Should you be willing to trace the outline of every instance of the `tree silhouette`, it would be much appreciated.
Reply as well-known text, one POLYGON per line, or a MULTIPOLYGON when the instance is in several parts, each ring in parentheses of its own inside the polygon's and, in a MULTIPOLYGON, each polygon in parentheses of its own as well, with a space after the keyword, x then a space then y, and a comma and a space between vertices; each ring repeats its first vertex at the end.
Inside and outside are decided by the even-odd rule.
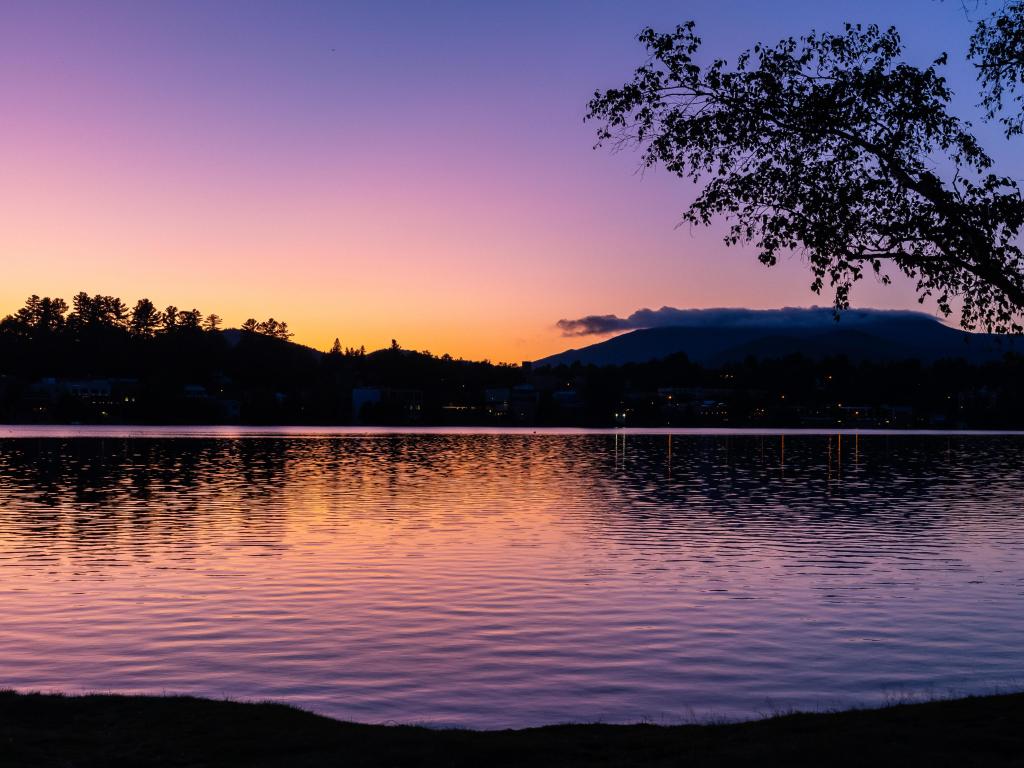
MULTIPOLYGON (((290 339, 293 335, 289 330, 286 322, 280 322, 271 317, 267 320, 263 322, 257 323, 253 320, 253 331, 272 338, 276 338, 286 340, 290 339)), ((247 330, 244 324, 242 330, 247 330)))
POLYGON ((98 319, 93 300, 86 292, 80 292, 72 298, 72 309, 69 318, 69 323, 73 328, 79 329, 96 324, 98 319))
POLYGON ((129 320, 129 310, 126 304, 119 298, 111 296, 106 296, 102 298, 105 311, 105 319, 108 324, 121 329, 126 328, 129 320))
POLYGON ((39 307, 35 325, 36 329, 44 333, 56 333, 65 325, 65 315, 69 307, 63 299, 57 298, 44 297, 39 302, 39 307))
POLYGON ((163 330, 169 333, 175 331, 178 326, 180 313, 177 307, 173 305, 170 305, 164 309, 162 318, 163 322, 163 330))
POLYGON ((990 17, 979 21, 970 41, 969 57, 975 62, 982 91, 982 105, 986 111, 986 118, 991 120, 997 118, 1003 123, 1008 137, 1024 133, 1024 115, 1021 110, 1024 101, 1024 2, 1013 0, 1003 4, 1001 8, 990 17), (1012 104, 1010 115, 1003 112, 1012 104))
MULTIPOLYGON (((532 383, 537 403, 536 424, 607 426, 628 400, 629 423, 638 426, 851 425, 841 403, 858 403, 877 426, 887 425, 899 406, 901 426, 949 425, 1007 429, 1024 425, 1024 359, 1010 340, 989 350, 1011 352, 1001 361, 982 353, 980 365, 961 359, 926 364, 919 360, 879 361, 790 356, 772 359, 764 348, 742 361, 708 369, 680 354, 642 363, 602 366, 575 364, 537 371, 508 364, 493 365, 408 350, 366 352, 365 347, 341 349, 340 339, 327 355, 280 341, 285 323, 247 321, 242 342, 226 334, 182 330, 198 312, 173 309, 171 331, 164 330, 164 316, 145 298, 135 303, 125 323, 118 324, 119 301, 109 296, 78 294, 72 313, 62 299, 32 295, 18 310, 0 320, 0 422, 342 424, 351 422, 351 391, 369 386, 396 400, 371 414, 376 423, 505 424, 520 423, 487 407, 487 390, 532 383), (70 383, 109 378, 111 396, 76 394, 70 383), (413 413, 393 406, 408 394, 423 406, 413 413), (697 407, 708 395, 720 401, 710 414, 697 407), (182 397, 191 384, 205 388, 205 397, 182 397), (277 340, 264 339, 260 326, 275 332, 277 340), (664 398, 659 390, 669 384, 674 397, 664 398), (559 391, 570 396, 571 406, 559 398, 559 391)), ((978 338, 977 343, 950 349, 951 354, 982 351, 992 340, 978 338)))
POLYGON ((200 330, 202 321, 202 313, 197 309, 193 309, 188 311, 180 311, 178 314, 178 327, 183 330, 193 331, 200 330))
MULTIPOLYGON (((118 331, 137 339, 153 338, 183 331, 218 332, 223 322, 219 315, 212 313, 204 317, 198 309, 180 310, 171 304, 162 312, 147 298, 140 298, 131 309, 119 298, 100 294, 92 295, 80 291, 73 298, 71 307, 61 298, 40 297, 34 294, 28 297, 21 308, 0 320, 0 333, 25 339, 37 339, 48 335, 59 336, 66 333, 67 337, 82 340, 86 338, 110 341, 117 338, 118 331)), ((288 341, 293 335, 286 322, 269 319, 263 323, 250 318, 242 325, 241 330, 288 341)))
POLYGON ((12 318, 15 324, 20 327, 24 332, 32 335, 49 334, 55 333, 64 327, 68 305, 63 299, 46 297, 41 298, 37 295, 32 295, 27 299, 25 305, 12 318))
MULTIPOLYGON (((725 242, 754 244, 761 262, 773 266, 781 253, 798 252, 808 259, 816 293, 829 283, 837 310, 847 308, 853 283, 872 273, 888 284, 891 273, 902 273, 915 280, 920 301, 932 296, 943 313, 951 314, 953 299, 960 299, 962 327, 1019 332, 1024 301, 1024 257, 1016 240, 1024 223, 1024 206, 1016 181, 991 171, 992 162, 962 121, 947 112, 951 94, 940 71, 945 55, 923 69, 902 61, 902 44, 896 30, 848 24, 842 34, 811 34, 742 52, 732 65, 720 58, 705 66, 696 62, 701 42, 691 21, 666 34, 647 29, 638 36, 651 55, 626 86, 597 93, 589 103, 588 119, 599 120, 598 143, 641 147, 644 166, 661 166, 702 186, 682 218, 703 226, 722 216, 729 222, 725 242), (936 174, 949 167, 946 180, 936 174)), ((982 51, 990 39, 983 30, 975 40, 982 51)), ((1019 23, 1021 2, 1007 5, 1019 23)), ((992 108, 1005 91, 997 91, 992 108)))
POLYGON ((332 346, 330 350, 329 354, 334 355, 342 355, 342 347, 340 341, 340 339, 336 337, 332 346))
POLYGON ((129 329, 132 335, 140 337, 152 337, 164 319, 151 300, 144 298, 138 300, 132 311, 129 323, 129 329))

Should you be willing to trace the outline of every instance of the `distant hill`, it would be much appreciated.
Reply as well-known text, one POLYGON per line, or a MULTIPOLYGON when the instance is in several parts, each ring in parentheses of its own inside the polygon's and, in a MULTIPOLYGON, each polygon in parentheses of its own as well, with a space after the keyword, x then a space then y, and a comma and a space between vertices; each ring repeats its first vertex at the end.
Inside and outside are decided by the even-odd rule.
POLYGON ((717 309, 676 312, 672 325, 635 330, 579 349, 573 349, 535 361, 536 366, 572 364, 616 365, 647 362, 681 352, 702 365, 715 366, 752 357, 767 359, 799 354, 814 359, 843 355, 854 361, 872 360, 889 361, 912 359, 928 362, 948 358, 961 358, 975 363, 1000 359, 1009 351, 1024 352, 1024 339, 966 332, 946 326, 931 316, 918 312, 861 309, 846 311, 837 322, 830 308, 792 309, 776 310, 717 309))
MULTIPOLYGON (((318 360, 323 357, 324 353, 311 347, 287 340, 276 339, 258 334, 249 334, 250 340, 266 347, 276 347, 280 349, 286 349, 296 352, 304 352, 309 354, 312 359, 318 360)), ((235 349, 239 345, 245 334, 241 329, 230 328, 218 332, 224 339, 229 348, 235 349)))

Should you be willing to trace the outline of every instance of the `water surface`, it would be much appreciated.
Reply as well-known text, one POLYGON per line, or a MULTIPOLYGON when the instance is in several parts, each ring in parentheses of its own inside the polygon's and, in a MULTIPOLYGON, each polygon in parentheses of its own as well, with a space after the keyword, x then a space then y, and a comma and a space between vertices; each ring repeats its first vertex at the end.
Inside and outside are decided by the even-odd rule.
POLYGON ((166 692, 286 701, 329 715, 368 722, 413 722, 490 728, 588 720, 676 722, 693 718, 754 716, 784 709, 873 704, 907 695, 940 695, 1024 686, 1024 437, 1017 435, 691 434, 315 431, 0 428, 0 686, 28 690, 166 692))

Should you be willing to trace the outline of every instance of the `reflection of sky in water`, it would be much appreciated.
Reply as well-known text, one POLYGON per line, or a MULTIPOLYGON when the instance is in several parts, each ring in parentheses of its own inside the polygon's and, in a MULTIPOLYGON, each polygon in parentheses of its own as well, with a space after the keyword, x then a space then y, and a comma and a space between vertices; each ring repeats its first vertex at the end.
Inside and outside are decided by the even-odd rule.
POLYGON ((25 439, 0 441, 0 686, 28 689, 147 691, 281 699, 332 715, 366 721, 416 721, 489 727, 571 720, 674 720, 707 715, 748 716, 780 708, 870 703, 907 692, 933 694, 1024 686, 1024 502, 1024 437, 786 436, 778 436, 428 435, 250 439, 25 439))

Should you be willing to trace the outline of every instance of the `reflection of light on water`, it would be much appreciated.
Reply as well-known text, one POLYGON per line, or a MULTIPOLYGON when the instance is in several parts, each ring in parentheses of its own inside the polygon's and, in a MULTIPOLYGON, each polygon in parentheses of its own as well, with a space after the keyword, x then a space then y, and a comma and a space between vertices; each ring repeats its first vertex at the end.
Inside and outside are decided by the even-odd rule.
POLYGON ((779 436, 777 473, 762 436, 631 436, 615 432, 609 458, 606 435, 398 434, 322 437, 0 441, 0 683, 21 688, 163 691, 280 699, 345 718, 490 726, 531 725, 569 719, 679 719, 689 712, 751 715, 769 698, 782 707, 871 703, 893 687, 980 690, 1024 677, 1024 516, 1018 492, 1024 475, 1022 438, 955 438, 970 450, 955 451, 949 438, 887 437, 853 437, 855 469, 840 482, 843 434, 823 436, 779 436))
POLYGON ((626 433, 622 431, 617 431, 614 433, 615 441, 615 469, 625 468, 626 456, 626 433))

